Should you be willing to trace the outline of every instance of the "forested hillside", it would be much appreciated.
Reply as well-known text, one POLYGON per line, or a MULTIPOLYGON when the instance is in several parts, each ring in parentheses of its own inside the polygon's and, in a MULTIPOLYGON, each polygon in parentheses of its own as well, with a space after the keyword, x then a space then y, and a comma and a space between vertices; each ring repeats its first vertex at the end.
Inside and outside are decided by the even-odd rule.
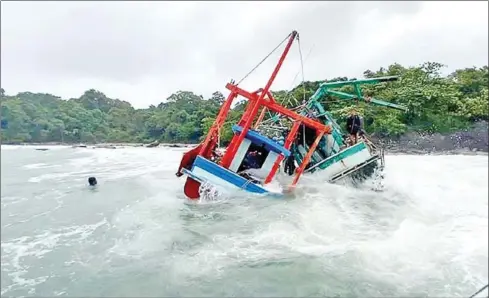
MULTIPOLYGON (((215 92, 212 97, 207 99, 195 94, 191 91, 178 91, 157 106, 151 106, 145 109, 134 109, 130 103, 107 97, 104 93, 92 89, 85 92, 81 97, 65 100, 55 95, 25 92, 9 97, 2 88, 1 95, 2 143, 41 142, 89 143, 116 142, 148 142, 152 141, 192 143, 198 142, 211 124, 225 96, 219 92, 215 92)), ((398 81, 363 87, 364 94, 406 105, 410 110, 409 114, 390 109, 331 98, 322 99, 341 123, 348 107, 355 103, 364 116, 367 132, 393 138, 409 131, 445 132, 466 128, 476 121, 489 119, 488 76, 488 66, 460 69, 447 76, 440 75, 443 65, 436 63, 426 63, 417 67, 404 67, 398 64, 394 64, 376 71, 365 70, 364 76, 368 78, 377 76, 398 75, 402 78, 398 81)), ((294 90, 273 92, 277 100, 290 106, 296 105, 303 97, 303 86, 297 86, 294 90)), ((306 98, 312 95, 322 81, 305 83, 306 98)), ((231 119, 237 117, 246 103, 237 104, 231 115, 231 119)), ((223 141, 229 140, 231 133, 229 124, 221 136, 223 141)), ((346 80, 350 78, 338 77, 327 81, 346 80)), ((348 87, 343 87, 343 91, 352 92, 348 87)))

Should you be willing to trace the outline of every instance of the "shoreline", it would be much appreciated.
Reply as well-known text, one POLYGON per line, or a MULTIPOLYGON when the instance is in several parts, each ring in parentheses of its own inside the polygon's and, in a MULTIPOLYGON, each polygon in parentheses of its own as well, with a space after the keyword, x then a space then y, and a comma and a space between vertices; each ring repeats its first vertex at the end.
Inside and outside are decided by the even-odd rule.
MULTIPOLYGON (((423 155, 429 154, 434 155, 446 154, 453 155, 457 154, 468 155, 488 155, 489 147, 489 121, 478 121, 471 128, 447 133, 433 133, 409 132, 395 138, 376 136, 373 134, 369 136, 370 140, 384 148, 386 153, 391 155, 400 154, 423 155)), ((31 146, 65 146, 91 148, 102 148, 113 149, 125 147, 131 147, 154 148, 162 147, 167 148, 185 148, 198 146, 197 144, 187 143, 161 143, 157 141, 149 142, 114 142, 92 143, 52 142, 41 142, 13 143, 9 142, 3 143, 0 139, 0 144, 4 145, 31 146)))
MULTIPOLYGON (((384 148, 385 153, 393 155, 399 154, 422 155, 488 155, 489 147, 489 121, 478 121, 471 128, 447 133, 433 133, 409 132, 395 138, 375 136, 375 133, 369 136, 370 140, 384 148)), ((167 148, 187 148, 196 146, 199 144, 185 143, 162 143, 158 141, 148 142, 115 142, 93 143, 52 142, 4 143, 0 140, 0 145, 25 146, 68 146, 75 147, 100 149, 98 148, 114 149, 128 147, 156 148, 160 147, 167 148)))
POLYGON ((28 143, 0 143, 3 146, 58 146, 75 147, 84 148, 82 147, 90 148, 94 147, 97 148, 112 147, 110 146, 119 147, 143 147, 147 148, 166 147, 173 147, 177 148, 180 147, 184 148, 185 147, 195 146, 198 144, 174 143, 159 143, 158 145, 151 147, 146 147, 153 143, 119 143, 115 142, 101 143, 72 143, 50 142, 39 143, 33 142, 28 143))
MULTIPOLYGON (((196 146, 197 144, 169 143, 162 143, 157 146, 147 147, 150 144, 132 143, 109 143, 87 144, 78 144, 62 143, 50 142, 48 143, 33 143, 11 144, 1 144, 1 146, 39 147, 45 146, 54 147, 70 147, 74 149, 82 148, 83 149, 122 149, 127 147, 151 149, 162 148, 187 148, 196 146)), ((385 148, 385 154, 390 155, 447 155, 488 156, 489 152, 477 150, 475 149, 465 148, 446 150, 427 150, 412 148, 393 148, 385 148)))

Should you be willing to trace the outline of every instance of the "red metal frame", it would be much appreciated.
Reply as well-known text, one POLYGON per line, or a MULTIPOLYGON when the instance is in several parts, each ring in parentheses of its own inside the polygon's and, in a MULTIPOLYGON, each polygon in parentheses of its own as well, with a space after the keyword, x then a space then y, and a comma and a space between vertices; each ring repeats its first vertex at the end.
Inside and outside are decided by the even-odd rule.
MULTIPOLYGON (((301 122, 299 121, 295 121, 288 135, 284 144, 284 146, 288 151, 291 147, 291 146, 295 139, 298 130, 301 124, 301 122)), ((272 168, 269 174, 266 178, 264 182, 265 184, 270 183, 277 171, 284 157, 283 155, 279 155, 279 156, 272 167, 272 168)))
POLYGON ((267 94, 281 67, 285 58, 289 51, 297 35, 297 31, 293 31, 281 56, 278 62, 267 83, 261 92, 257 100, 253 101, 250 101, 250 108, 249 113, 245 113, 241 119, 240 123, 244 122, 242 126, 243 128, 242 132, 238 135, 234 135, 231 141, 232 146, 226 152, 223 157, 221 161, 221 165, 226 168, 228 168, 237 151, 238 147, 241 143, 246 135, 262 103, 265 95, 267 94))
POLYGON ((209 158, 213 145, 218 141, 216 139, 220 129, 224 123, 233 101, 238 95, 236 92, 231 91, 220 110, 203 143, 202 148, 198 154, 204 157, 209 158))
MULTIPOLYGON (((261 102, 261 106, 264 106, 270 110, 278 113, 288 117, 294 120, 299 120, 305 125, 318 131, 323 131, 327 134, 331 133, 332 128, 328 125, 325 125, 315 121, 305 116, 296 113, 284 107, 272 100, 266 101, 261 102)), ((232 92, 237 92, 235 93, 250 100, 250 103, 255 100, 252 94, 242 89, 235 85, 227 83, 226 88, 232 92)))
POLYGON ((289 190, 296 185, 299 180, 301 175, 308 164, 313 154, 321 139, 325 133, 324 131, 323 131, 318 132, 318 133, 315 141, 304 158, 300 166, 296 171, 296 174, 289 188, 289 190))
MULTIPOLYGON (((239 147, 251 126, 260 108, 264 107, 255 125, 255 129, 263 119, 266 112, 268 110, 281 114, 294 120, 293 126, 287 137, 284 147, 290 149, 300 125, 302 124, 315 129, 318 135, 313 145, 310 149, 297 171, 291 186, 296 184, 308 163, 322 136, 331 133, 332 129, 329 125, 324 125, 311 119, 296 113, 282 106, 276 102, 269 90, 278 73, 293 42, 297 35, 297 31, 293 31, 289 39, 285 49, 280 58, 265 87, 259 89, 252 93, 242 89, 232 83, 226 84, 226 87, 230 92, 208 133, 198 154, 209 159, 213 147, 217 141, 217 135, 222 127, 230 109, 234 99, 239 95, 247 99, 249 103, 246 109, 238 123, 243 129, 238 135, 234 135, 226 151, 219 164, 225 168, 229 167, 239 147)), ((271 171, 264 182, 269 183, 273 178, 284 156, 280 156, 273 166, 271 171)))
POLYGON ((262 111, 259 116, 254 126, 254 129, 256 129, 259 125, 263 119, 267 110, 267 109, 265 106, 262 110, 262 111))

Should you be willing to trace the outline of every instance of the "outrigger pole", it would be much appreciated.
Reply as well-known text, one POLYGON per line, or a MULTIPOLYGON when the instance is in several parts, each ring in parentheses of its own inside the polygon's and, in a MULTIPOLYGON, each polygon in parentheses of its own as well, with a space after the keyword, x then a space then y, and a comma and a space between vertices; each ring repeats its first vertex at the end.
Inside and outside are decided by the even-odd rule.
POLYGON ((398 80, 398 76, 389 76, 385 77, 374 78, 346 81, 334 82, 322 83, 317 91, 313 95, 309 100, 309 102, 318 101, 322 97, 326 95, 331 95, 336 96, 342 99, 349 100, 362 100, 366 102, 407 112, 408 108, 401 105, 396 104, 382 100, 363 96, 361 91, 360 86, 366 84, 375 84, 383 82, 395 81, 398 80), (347 85, 353 85, 355 94, 351 94, 335 90, 331 90, 331 88, 336 88, 341 87, 347 85))

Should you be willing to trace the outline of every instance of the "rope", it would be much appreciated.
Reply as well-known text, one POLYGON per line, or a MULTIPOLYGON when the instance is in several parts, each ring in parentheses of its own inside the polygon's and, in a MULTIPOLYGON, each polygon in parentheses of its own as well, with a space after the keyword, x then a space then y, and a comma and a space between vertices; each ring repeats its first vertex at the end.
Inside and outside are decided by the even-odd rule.
POLYGON ((264 58, 247 74, 240 80, 238 82, 236 85, 238 85, 242 82, 252 73, 270 56, 273 53, 290 37, 292 33, 289 33, 282 41, 264 58))
POLYGON ((303 92, 304 90, 303 97, 303 101, 307 100, 306 99, 305 97, 306 95, 305 83, 304 72, 304 66, 301 48, 301 45, 299 35, 297 37, 299 51, 300 57, 301 66, 302 78, 303 92))
MULTIPOLYGON (((303 99, 302 104, 292 109, 293 110, 300 110, 304 105, 306 98, 305 78, 304 73, 304 61, 300 41, 299 35, 297 35, 297 41, 298 43, 301 67, 300 71, 297 73, 292 82, 292 86, 300 72, 302 75, 303 99)), ((290 34, 278 45, 263 59, 247 74, 240 80, 238 82, 236 85, 238 85, 242 82, 254 71, 274 52, 289 38, 291 34, 290 34)), ((268 109, 267 113, 270 118, 262 121, 257 128, 265 126, 263 124, 267 123, 273 120, 273 115, 268 109)), ((285 105, 287 106, 290 101, 291 97, 295 100, 297 104, 299 104, 297 100, 292 95, 289 91, 285 105)), ((314 45, 313 45, 307 54, 306 59, 308 58, 313 49, 314 45)), ((304 129, 304 138, 303 142, 305 147, 305 126, 304 129)), ((283 117, 279 117, 279 124, 282 124, 280 120, 283 117)))
POLYGON ((251 183, 253 182, 251 180, 247 180, 241 187, 243 189, 244 189, 251 183))
POLYGON ((478 294, 480 293, 487 288, 488 288, 489 284, 486 284, 486 285, 476 292, 476 293, 469 297, 469 298, 473 298, 474 297, 478 294))
MULTIPOLYGON (((305 101, 305 94, 306 94, 304 81, 305 83, 304 74, 304 66, 305 62, 309 57, 315 45, 313 44, 305 58, 306 59, 303 59, 302 54, 299 36, 297 38, 298 42, 300 58, 301 62, 301 69, 297 72, 292 81, 289 89, 293 89, 292 88, 299 74, 302 72, 302 83, 304 92, 303 93, 303 97, 305 101)), ((298 106, 294 107, 289 110, 296 111, 300 111, 306 104, 304 103, 299 105, 299 103, 297 99, 293 96, 291 91, 289 91, 286 96, 284 104, 284 106, 288 106, 292 98, 298 106)), ((262 120, 263 125, 264 124, 269 122, 272 121, 273 115, 269 112, 271 111, 267 111, 270 118, 268 119, 262 120)), ((284 117, 280 115, 279 120, 283 118, 285 118, 284 117)), ((261 123, 260 126, 261 128, 261 123)))
POLYGON ((218 148, 219 149, 221 148, 220 141, 220 132, 221 128, 222 127, 218 126, 217 133, 218 134, 217 137, 218 144, 217 142, 218 148))
MULTIPOLYGON (((291 98, 293 98, 297 105, 299 103, 295 97, 293 96, 291 91, 289 91, 287 94, 285 106, 287 106, 290 101, 291 98)), ((303 62, 301 62, 302 74, 303 72, 303 66, 309 57, 315 45, 313 45, 310 49, 303 62)), ((299 70, 296 74, 288 90, 292 90, 294 84, 298 76, 301 72, 301 70, 299 70)), ((300 51, 300 46, 299 49, 300 51)), ((302 61, 302 58, 301 59, 302 61)), ((303 76, 304 78, 304 75, 303 76)))
POLYGON ((218 147, 220 150, 221 146, 221 139, 220 132, 221 134, 221 129, 228 124, 233 123, 234 123, 234 120, 229 120, 227 121, 220 126, 217 126, 217 131, 218 135, 217 136, 218 141, 217 145, 218 143, 218 147))
MULTIPOLYGON (((286 125, 284 125, 282 120, 287 119, 287 117, 280 114, 278 119, 279 123, 274 125, 266 125, 272 122, 275 122, 273 118, 269 118, 262 121, 259 126, 260 129, 265 129, 265 130, 269 129, 274 130, 284 130, 286 125)), ((290 109, 292 111, 297 111, 305 107, 303 106, 305 105, 301 105, 290 109)))

